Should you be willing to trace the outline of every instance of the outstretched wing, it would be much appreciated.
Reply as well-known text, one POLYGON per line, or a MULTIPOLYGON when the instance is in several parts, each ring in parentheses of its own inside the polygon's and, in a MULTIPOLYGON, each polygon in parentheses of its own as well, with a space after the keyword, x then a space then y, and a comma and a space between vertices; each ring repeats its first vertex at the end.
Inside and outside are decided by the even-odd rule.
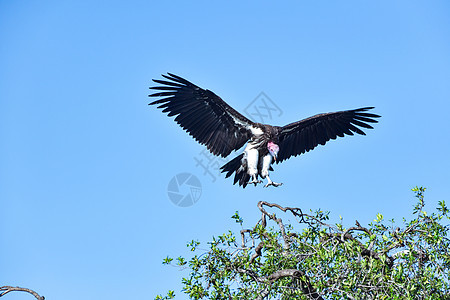
POLYGON ((250 138, 253 130, 255 130, 254 123, 236 111, 218 96, 211 91, 203 89, 180 77, 170 73, 167 75, 161 75, 170 81, 160 80, 152 80, 155 82, 162 85, 149 88, 160 91, 148 96, 151 97, 165 97, 148 105, 159 105, 158 108, 162 108, 164 113, 167 113, 169 117, 176 116, 174 120, 196 140, 201 144, 205 145, 211 153, 225 157, 233 151, 242 147, 250 138))
POLYGON ((289 124, 281 128, 279 135, 279 140, 278 144, 280 148, 276 162, 281 162, 293 156, 300 155, 313 149, 319 144, 324 145, 328 141, 337 137, 342 137, 346 134, 353 135, 353 131, 364 136, 365 134, 359 127, 373 129, 368 123, 378 123, 375 119, 381 116, 365 112, 375 107, 365 107, 357 109, 330 113, 319 114, 303 120, 289 124))

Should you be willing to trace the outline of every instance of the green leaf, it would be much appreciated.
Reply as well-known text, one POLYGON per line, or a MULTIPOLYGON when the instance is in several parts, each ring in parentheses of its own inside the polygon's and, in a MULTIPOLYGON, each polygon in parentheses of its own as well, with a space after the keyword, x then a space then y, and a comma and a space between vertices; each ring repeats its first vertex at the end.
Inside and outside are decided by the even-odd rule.
POLYGON ((163 264, 170 264, 173 260, 174 259, 167 256, 163 261, 163 264))
POLYGON ((238 211, 236 211, 234 215, 230 218, 235 219, 236 223, 239 223, 241 225, 243 224, 243 220, 240 216, 238 211))

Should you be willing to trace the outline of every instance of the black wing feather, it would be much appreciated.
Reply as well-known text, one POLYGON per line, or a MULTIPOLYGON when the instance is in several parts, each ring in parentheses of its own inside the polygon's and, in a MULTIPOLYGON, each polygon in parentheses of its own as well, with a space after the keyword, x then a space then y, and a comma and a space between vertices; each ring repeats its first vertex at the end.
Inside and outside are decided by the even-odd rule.
POLYGON ((299 155, 314 149, 319 144, 323 145, 331 139, 336 139, 337 136, 342 137, 346 134, 352 136, 354 132, 362 135, 366 135, 358 126, 363 128, 374 129, 371 125, 366 123, 378 123, 375 119, 381 116, 365 112, 374 108, 372 107, 365 107, 357 109, 330 113, 320 114, 314 116, 300 121, 289 124, 281 128, 279 136, 279 143, 280 149, 276 162, 278 163, 291 157, 299 155))
POLYGON ((195 85, 183 78, 168 72, 168 75, 162 75, 166 80, 161 80, 153 79, 154 82, 160 84, 160 86, 150 87, 150 89, 159 91, 148 96, 151 97, 166 97, 150 103, 149 105, 159 105, 158 108, 162 109, 170 117, 175 116, 174 120, 196 140, 201 144, 205 145, 211 153, 225 157, 233 151, 242 147, 251 138, 251 133, 250 128, 254 123, 236 111, 218 96, 212 92, 201 88, 195 85))

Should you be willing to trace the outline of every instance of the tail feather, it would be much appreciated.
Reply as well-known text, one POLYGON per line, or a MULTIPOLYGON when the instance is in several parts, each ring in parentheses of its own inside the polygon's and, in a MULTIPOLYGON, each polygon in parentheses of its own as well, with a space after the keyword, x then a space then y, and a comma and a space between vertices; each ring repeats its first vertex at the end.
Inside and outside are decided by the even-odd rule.
POLYGON ((246 187, 250 178, 250 177, 247 172, 247 165, 246 161, 243 161, 243 158, 244 154, 240 154, 240 155, 236 157, 232 160, 223 166, 221 167, 222 173, 226 173, 226 178, 230 177, 235 171, 234 181, 233 185, 239 182, 239 186, 246 187))

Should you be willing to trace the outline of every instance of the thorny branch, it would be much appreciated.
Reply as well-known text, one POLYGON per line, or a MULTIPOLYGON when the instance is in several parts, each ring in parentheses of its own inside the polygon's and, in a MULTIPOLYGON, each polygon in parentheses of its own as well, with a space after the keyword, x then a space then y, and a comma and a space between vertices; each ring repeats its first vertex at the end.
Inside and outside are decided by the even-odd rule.
POLYGON ((20 291, 28 293, 32 295, 37 299, 40 300, 44 300, 45 298, 44 296, 40 296, 39 294, 32 290, 27 288, 18 287, 8 286, 3 286, 1 287, 0 288, 0 297, 1 297, 13 291, 20 291))

